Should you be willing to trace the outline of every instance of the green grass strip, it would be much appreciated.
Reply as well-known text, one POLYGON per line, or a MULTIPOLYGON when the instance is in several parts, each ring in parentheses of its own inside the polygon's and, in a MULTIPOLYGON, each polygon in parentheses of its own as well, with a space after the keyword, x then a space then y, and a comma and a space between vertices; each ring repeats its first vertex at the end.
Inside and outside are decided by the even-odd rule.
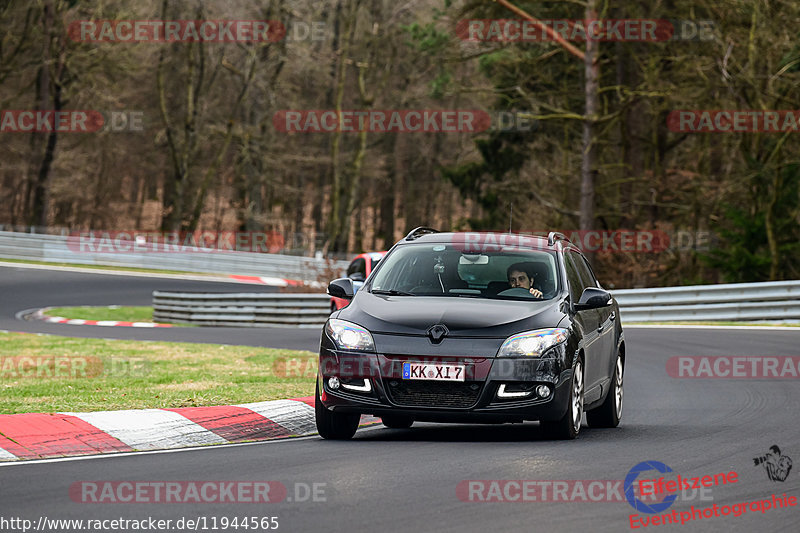
POLYGON ((87 411, 224 405, 308 396, 313 394, 317 367, 317 355, 312 352, 227 345, 91 339, 17 333, 0 333, 0 414, 65 411, 87 411))

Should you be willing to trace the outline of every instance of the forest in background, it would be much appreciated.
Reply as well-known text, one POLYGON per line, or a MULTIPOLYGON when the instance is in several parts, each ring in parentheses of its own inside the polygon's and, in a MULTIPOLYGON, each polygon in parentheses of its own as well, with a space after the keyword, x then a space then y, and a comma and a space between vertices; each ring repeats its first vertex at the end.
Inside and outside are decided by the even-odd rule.
POLYGON ((617 287, 800 279, 800 133, 699 133, 670 131, 666 117, 675 109, 800 110, 800 4, 796 0, 512 1, 538 19, 663 19, 713 22, 714 31, 708 38, 651 42, 574 42, 590 59, 590 67, 557 43, 471 42, 458 35, 459 20, 516 18, 503 6, 491 1, 291 0, 144 0, 133 3, 116 0, 0 1, 0 110, 92 110, 141 116, 143 126, 133 131, 0 133, 0 224, 85 230, 195 230, 279 232, 298 247, 291 252, 345 257, 357 252, 385 249, 416 225, 449 230, 631 230, 713 236, 708 245, 645 253, 598 252, 590 255, 600 278, 617 287), (527 131, 285 133, 274 127, 273 117, 282 110, 475 110, 521 114, 535 121, 527 131), (71 38, 67 29, 78 20, 278 20, 287 28, 287 37, 273 42, 233 43, 92 43, 71 38))

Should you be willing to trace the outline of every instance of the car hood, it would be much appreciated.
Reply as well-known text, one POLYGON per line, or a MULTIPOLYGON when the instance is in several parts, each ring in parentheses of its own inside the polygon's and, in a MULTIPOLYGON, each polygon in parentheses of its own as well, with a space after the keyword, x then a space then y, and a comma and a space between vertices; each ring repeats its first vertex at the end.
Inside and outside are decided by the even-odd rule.
POLYGON ((359 324, 374 333, 425 336, 430 327, 438 324, 446 326, 449 331, 448 337, 478 337, 505 338, 512 334, 531 329, 554 327, 560 322, 564 315, 561 311, 562 298, 533 302, 471 298, 374 295, 366 291, 359 291, 351 304, 343 309, 337 317, 359 324))

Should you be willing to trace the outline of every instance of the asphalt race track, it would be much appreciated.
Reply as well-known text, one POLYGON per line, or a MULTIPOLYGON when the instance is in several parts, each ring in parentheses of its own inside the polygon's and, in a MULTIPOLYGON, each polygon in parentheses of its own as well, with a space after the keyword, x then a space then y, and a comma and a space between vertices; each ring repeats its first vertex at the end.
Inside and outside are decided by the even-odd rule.
MULTIPOLYGON (((776 443, 787 457, 800 462, 800 428, 798 424, 799 379, 674 379, 665 372, 670 356, 691 355, 800 356, 800 331, 711 329, 627 329, 628 352, 625 376, 625 408, 620 428, 604 430, 583 429, 577 442, 555 442, 542 439, 537 424, 489 426, 419 424, 408 430, 362 429, 351 442, 324 441, 316 437, 196 450, 9 465, 0 468, 0 514, 30 519, 139 519, 203 519, 210 532, 213 518, 278 517, 279 531, 415 532, 442 531, 542 532, 563 531, 629 531, 633 507, 624 501, 594 502, 568 492, 574 501, 541 501, 541 484, 526 501, 504 502, 469 501, 469 492, 456 490, 469 480, 524 480, 546 482, 570 480, 623 480, 633 467, 644 460, 661 461, 686 478, 737 471, 738 482, 715 488, 703 498, 680 497, 666 513, 768 499, 774 494, 800 497, 800 465, 796 465, 784 482, 770 481, 763 466, 755 466, 752 458, 764 455, 776 443), (288 489, 286 500, 268 504, 170 503, 75 503, 68 492, 73 482, 86 481, 278 481, 288 489), (304 497, 312 484, 318 484, 317 501, 304 497)), ((54 325, 14 320, 16 311, 51 305, 147 305, 152 289, 242 290, 244 286, 1 268, 0 273, 0 329, 43 332, 67 335, 230 343, 313 349, 318 332, 312 330, 207 328, 147 330, 54 325)), ((645 530, 700 531, 800 531, 800 506, 690 521, 684 525, 652 525, 645 530)), ((508 497, 521 497, 520 491, 509 491, 508 497)))
POLYGON ((149 329, 52 324, 39 321, 19 321, 14 316, 20 311, 36 308, 64 306, 96 306, 117 305, 152 306, 152 291, 157 290, 171 290, 221 292, 276 292, 277 288, 262 285, 170 279, 29 269, 0 266, 0 330, 47 333, 75 337, 99 337, 117 339, 160 340, 166 341, 233 344, 280 348, 317 350, 319 343, 319 331, 310 329, 276 328, 226 328, 182 327, 149 329))

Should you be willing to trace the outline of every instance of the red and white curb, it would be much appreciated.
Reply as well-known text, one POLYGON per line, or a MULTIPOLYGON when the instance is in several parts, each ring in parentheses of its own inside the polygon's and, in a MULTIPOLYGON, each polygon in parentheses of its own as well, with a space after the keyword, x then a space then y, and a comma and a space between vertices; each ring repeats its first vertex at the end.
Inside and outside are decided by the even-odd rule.
POLYGON ((27 316, 33 319, 51 323, 74 325, 80 325, 125 327, 146 328, 161 328, 174 327, 174 324, 146 322, 109 321, 97 320, 71 319, 58 316, 47 315, 47 311, 51 308, 42 308, 27 316))
POLYGON ((239 275, 230 275, 229 278, 239 282, 258 284, 280 287, 295 286, 301 286, 303 285, 315 288, 321 288, 326 286, 325 284, 317 281, 307 281, 307 282, 282 278, 239 275))
MULTIPOLYGON (((278 439, 315 434, 314 396, 289 400, 280 400, 224 406, 110 411, 83 413, 44 413, 0 415, 0 461, 7 461, 169 449, 278 439)), ((380 419, 364 415, 361 421, 362 425, 376 424, 380 419)))

